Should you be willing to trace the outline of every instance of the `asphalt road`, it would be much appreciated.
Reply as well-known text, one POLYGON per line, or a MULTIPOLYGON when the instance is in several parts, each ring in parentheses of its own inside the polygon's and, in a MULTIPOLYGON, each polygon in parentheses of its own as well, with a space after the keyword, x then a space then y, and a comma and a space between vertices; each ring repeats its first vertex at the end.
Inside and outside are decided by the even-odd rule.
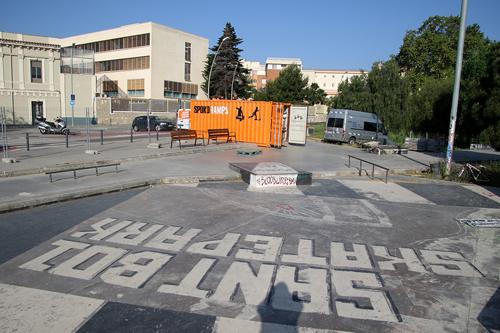
MULTIPOLYGON (((133 132, 129 125, 120 125, 110 126, 92 125, 89 131, 89 137, 92 144, 97 144, 102 142, 129 142, 134 140, 141 140, 148 139, 149 135, 153 142, 157 139, 163 139, 170 138, 169 131, 163 131, 157 132, 153 130, 148 135, 147 131, 133 132)), ((41 134, 36 127, 9 127, 7 135, 8 146, 12 149, 26 149, 27 145, 32 149, 36 149, 41 147, 54 146, 66 146, 66 137, 61 134, 41 134)), ((69 126, 70 134, 68 137, 68 145, 84 145, 87 141, 87 130, 85 126, 69 126)))
POLYGON ((255 189, 240 181, 157 186, 46 206, 1 215, 0 225, 0 331, 41 332, 305 332, 494 332, 500 330, 499 303, 500 229, 473 228, 459 221, 466 218, 500 219, 500 198, 484 187, 392 176, 388 184, 366 178, 338 178, 313 180, 313 185, 293 188, 255 189))

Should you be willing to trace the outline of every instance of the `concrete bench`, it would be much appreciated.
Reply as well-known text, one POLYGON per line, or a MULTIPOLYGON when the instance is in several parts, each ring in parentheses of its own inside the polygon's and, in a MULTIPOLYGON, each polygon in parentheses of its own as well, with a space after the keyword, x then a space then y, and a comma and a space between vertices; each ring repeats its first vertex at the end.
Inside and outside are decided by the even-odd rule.
POLYGON ((234 138, 235 143, 236 141, 236 134, 235 132, 231 132, 230 133, 228 129, 208 129, 208 145, 211 139, 215 139, 216 143, 218 143, 218 141, 217 141, 219 137, 226 138, 226 142, 230 142, 229 141, 230 138, 234 138))
POLYGON ((80 170, 84 170, 91 169, 95 168, 96 174, 97 177, 99 175, 98 170, 98 168, 115 166, 116 168, 116 173, 118 173, 118 166, 121 164, 118 162, 110 162, 112 163, 107 163, 91 165, 79 165, 67 166, 55 168, 44 168, 44 173, 49 176, 51 184, 52 182, 52 174, 72 171, 74 174, 74 179, 76 179, 76 171, 80 170))
POLYGON ((180 149, 182 149, 181 140, 185 140, 194 139, 195 141, 194 145, 196 146, 197 140, 202 138, 203 142, 203 146, 205 146, 203 134, 199 133, 198 134, 196 130, 180 130, 176 131, 172 131, 170 132, 171 138, 171 148, 174 141, 178 141, 180 149))

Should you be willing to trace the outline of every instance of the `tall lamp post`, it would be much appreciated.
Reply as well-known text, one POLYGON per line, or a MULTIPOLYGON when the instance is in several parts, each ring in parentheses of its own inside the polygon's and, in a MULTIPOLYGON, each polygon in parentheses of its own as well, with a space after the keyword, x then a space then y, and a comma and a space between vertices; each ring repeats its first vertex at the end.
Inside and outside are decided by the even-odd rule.
POLYGON ((210 70, 209 75, 207 91, 208 99, 210 99, 210 82, 211 74, 215 61, 215 60, 217 56, 219 51, 222 44, 225 40, 229 39, 229 37, 225 37, 221 42, 214 57, 210 70))

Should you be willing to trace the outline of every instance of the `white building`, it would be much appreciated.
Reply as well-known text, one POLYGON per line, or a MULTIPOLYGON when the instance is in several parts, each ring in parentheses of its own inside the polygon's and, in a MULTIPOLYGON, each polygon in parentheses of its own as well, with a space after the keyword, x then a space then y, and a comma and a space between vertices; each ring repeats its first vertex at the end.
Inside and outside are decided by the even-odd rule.
POLYGON ((97 78, 97 92, 107 96, 134 97, 159 100, 172 99, 177 107, 177 99, 206 99, 206 95, 200 88, 204 80, 202 74, 209 49, 209 40, 205 38, 152 22, 147 22, 61 39, 61 46, 70 47, 75 44, 74 48, 91 50, 95 51, 95 74, 97 78))
POLYGON ((303 69, 302 72, 305 76, 309 78, 309 84, 317 83, 320 89, 323 89, 328 96, 334 96, 338 94, 338 90, 339 84, 343 81, 350 79, 354 76, 358 76, 363 74, 363 73, 367 74, 370 72, 362 72, 361 70, 333 69, 303 69))
POLYGON ((5 32, 0 31, 0 107, 5 107, 7 123, 16 125, 21 124, 35 124, 35 116, 43 116, 47 118, 52 118, 60 115, 60 98, 61 94, 60 73, 60 41, 56 38, 29 35, 5 32))

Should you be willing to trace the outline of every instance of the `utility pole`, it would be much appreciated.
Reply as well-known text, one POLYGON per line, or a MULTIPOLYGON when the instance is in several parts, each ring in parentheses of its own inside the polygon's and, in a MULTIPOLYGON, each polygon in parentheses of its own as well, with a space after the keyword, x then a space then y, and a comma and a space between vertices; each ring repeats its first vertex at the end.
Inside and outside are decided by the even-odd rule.
POLYGON ((461 13, 459 34, 457 52, 457 57, 455 73, 454 87, 453 92, 451 113, 450 117, 449 134, 448 144, 447 151, 447 165, 448 175, 451 168, 451 164, 454 144, 456 123, 459 94, 461 73, 462 68, 463 52, 465 35, 466 27, 466 23, 468 7, 468 0, 462 0, 462 6, 461 13))

